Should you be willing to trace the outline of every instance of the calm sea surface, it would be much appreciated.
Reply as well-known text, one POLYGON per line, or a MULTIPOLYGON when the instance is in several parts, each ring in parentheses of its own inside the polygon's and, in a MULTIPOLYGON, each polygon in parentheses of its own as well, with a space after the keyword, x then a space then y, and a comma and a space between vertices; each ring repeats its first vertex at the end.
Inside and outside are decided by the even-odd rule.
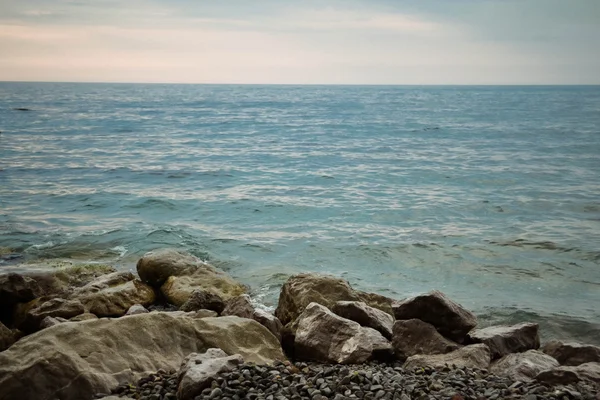
POLYGON ((145 251, 165 247, 181 247, 222 268, 251 287, 254 299, 269 307, 275 306, 281 285, 291 273, 316 271, 344 277, 357 287, 400 298, 438 288, 478 314, 484 322, 542 321, 545 338, 560 336, 600 343, 600 87, 435 87, 249 86, 15 83, 0 84, 0 272, 33 268, 40 262, 53 265, 62 260, 107 263, 128 271, 145 251))

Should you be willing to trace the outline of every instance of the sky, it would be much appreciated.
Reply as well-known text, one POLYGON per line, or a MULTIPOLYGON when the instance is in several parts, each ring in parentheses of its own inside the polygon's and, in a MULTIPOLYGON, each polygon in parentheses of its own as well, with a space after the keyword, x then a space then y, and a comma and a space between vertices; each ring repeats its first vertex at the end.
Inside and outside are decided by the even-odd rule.
POLYGON ((0 81, 138 82, 187 83, 313 84, 600 84, 600 0, 235 0, 0 0, 0 81))

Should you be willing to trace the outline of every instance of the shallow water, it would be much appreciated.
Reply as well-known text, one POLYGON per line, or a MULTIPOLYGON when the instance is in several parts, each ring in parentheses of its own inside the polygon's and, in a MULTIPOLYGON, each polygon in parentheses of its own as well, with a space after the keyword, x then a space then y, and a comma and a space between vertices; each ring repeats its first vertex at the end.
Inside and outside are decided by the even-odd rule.
POLYGON ((303 271, 319 271, 345 277, 357 287, 399 298, 438 288, 482 316, 484 323, 530 319, 543 320, 546 334, 600 342, 600 87, 424 87, 262 86, 0 83, 0 270, 25 269, 27 263, 63 259, 109 263, 123 269, 134 269, 138 257, 148 250, 167 246, 184 248, 222 268, 252 287, 254 297, 267 306, 275 306, 280 285, 289 275, 303 271))

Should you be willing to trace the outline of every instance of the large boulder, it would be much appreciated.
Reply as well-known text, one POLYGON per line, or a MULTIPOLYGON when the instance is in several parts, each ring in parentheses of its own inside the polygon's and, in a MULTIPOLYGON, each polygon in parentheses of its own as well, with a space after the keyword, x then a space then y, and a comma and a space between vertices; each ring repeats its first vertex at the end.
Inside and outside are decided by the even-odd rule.
POLYGON ((200 396, 202 391, 210 386, 213 381, 222 373, 229 372, 244 361, 242 357, 238 354, 230 356, 221 349, 212 348, 201 354, 193 353, 187 356, 183 362, 178 374, 178 379, 179 383, 177 397, 180 400, 193 400, 196 396, 200 396))
POLYGON ((443 337, 432 325, 417 319, 396 321, 393 327, 393 338, 392 342, 396 358, 403 359, 419 354, 424 355, 443 354, 458 350, 461 346, 443 337))
POLYGON ((232 279, 229 275, 212 267, 207 265, 199 268, 192 274, 185 276, 170 276, 167 280, 161 287, 161 292, 168 302, 180 307, 190 298, 194 290, 201 289, 216 294, 225 301, 231 298, 239 295, 245 293, 246 288, 232 279))
POLYGON ((27 332, 33 332, 38 330, 42 321, 47 317, 64 319, 66 320, 84 313, 85 309, 82 303, 77 300, 68 300, 57 298, 44 301, 38 301, 35 306, 30 309, 25 316, 25 321, 18 327, 27 332))
POLYGON ((185 312, 196 311, 203 309, 211 310, 215 311, 220 314, 225 307, 225 303, 222 298, 218 295, 209 291, 200 289, 195 289, 191 294, 187 301, 180 307, 180 310, 185 312))
POLYGON ((0 306, 3 308, 8 308, 13 306, 18 303, 23 303, 28 302, 42 295, 42 290, 36 281, 29 277, 14 273, 7 273, 9 274, 0 275, 0 306))
POLYGON ((385 337, 391 340, 392 336, 392 331, 394 323, 394 318, 389 314, 373 307, 369 306, 365 302, 347 301, 338 301, 333 305, 332 310, 334 313, 344 318, 352 320, 359 323, 360 325, 372 328, 380 332, 385 337))
POLYGON ((404 364, 404 368, 409 369, 414 369, 427 367, 442 368, 447 365, 450 366, 486 369, 489 367, 491 360, 491 354, 489 348, 484 344, 476 344, 463 347, 455 351, 446 354, 430 355, 415 355, 408 358, 404 364))
POLYGON ((333 276, 316 274, 299 274, 289 278, 282 287, 280 294, 278 306, 275 312, 275 316, 285 325, 295 320, 304 310, 310 303, 314 302, 331 309, 337 301, 362 301, 368 305, 388 313, 392 315, 392 300, 381 295, 354 290, 347 281, 333 276))
POLYGON ((556 359, 561 365, 572 366, 576 366, 584 363, 593 362, 600 362, 600 347, 592 345, 582 344, 573 342, 565 343, 555 340, 548 342, 543 346, 542 351, 556 359))
POLYGON ((298 318, 295 340, 295 353, 298 358, 307 360, 341 364, 362 363, 382 353, 391 352, 391 344, 377 331, 371 328, 361 326, 357 323, 343 318, 335 314, 325 307, 314 302, 309 304, 298 318))
POLYGON ((161 249, 146 253, 139 260, 136 267, 140 279, 153 287, 158 288, 163 285, 170 276, 174 276, 187 275, 194 272, 198 268, 209 266, 199 259, 192 255, 183 251, 175 249, 161 249))
POLYGON ((255 308, 251 301, 250 297, 246 294, 245 294, 231 298, 226 304, 226 308, 221 312, 223 316, 234 315, 243 318, 253 319, 269 329, 278 340, 281 341, 282 331, 283 327, 280 321, 273 315, 263 310, 255 308))
POLYGON ((393 309, 396 320, 406 320, 415 318, 431 324, 444 336, 462 344, 468 332, 476 326, 477 322, 475 315, 450 299, 440 291, 433 291, 426 294, 421 295, 398 302, 394 302, 393 309))
POLYGON ((600 363, 590 362, 574 366, 561 366, 544 371, 538 374, 534 379, 540 382, 551 385, 565 385, 575 383, 581 381, 585 381, 592 382, 596 384, 600 384, 600 363))
POLYGON ((211 348, 219 348, 228 354, 239 354, 248 362, 263 364, 284 359, 279 343, 263 326, 252 320, 230 317, 206 318, 198 319, 185 316, 173 316, 168 313, 153 312, 114 319, 105 318, 89 321, 64 323, 38 332, 22 339, 0 354, 0 398, 25 400, 76 399, 91 399, 95 393, 108 393, 120 384, 133 383, 143 376, 161 369, 176 370, 184 358, 191 353, 202 353, 211 348))
POLYGON ((496 359, 512 353, 516 353, 539 348, 540 342, 538 328, 538 324, 532 323, 521 323, 511 326, 493 326, 481 329, 476 329, 468 333, 469 340, 474 343, 483 343, 489 346, 492 353, 492 358, 496 359))
POLYGON ((1 322, 0 323, 0 352, 1 352, 10 347, 16 340, 16 338, 14 332, 8 328, 1 322))
POLYGON ((509 354, 492 363, 490 369, 494 374, 508 377, 515 381, 520 381, 524 382, 533 380, 537 375, 543 371, 554 368, 559 366, 559 363, 553 358, 537 350, 529 350, 524 352, 509 354))
POLYGON ((148 306, 155 301, 156 295, 153 289, 139 280, 130 272, 117 272, 102 276, 82 287, 77 289, 72 293, 71 298, 79 300, 85 307, 87 311, 101 317, 117 317, 125 315, 131 306, 138 304, 144 306, 148 306))

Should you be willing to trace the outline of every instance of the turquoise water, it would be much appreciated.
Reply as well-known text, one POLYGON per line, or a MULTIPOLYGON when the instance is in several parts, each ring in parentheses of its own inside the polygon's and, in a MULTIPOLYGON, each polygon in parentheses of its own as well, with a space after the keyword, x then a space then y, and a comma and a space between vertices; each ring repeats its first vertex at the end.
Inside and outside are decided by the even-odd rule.
POLYGON ((598 340, 600 316, 600 87, 422 87, 151 85, 104 84, 0 83, 0 271, 22 269, 39 260, 71 260, 110 263, 122 269, 134 269, 138 256, 156 247, 182 247, 222 268, 252 287, 254 297, 267 306, 275 305, 280 286, 290 274, 309 270, 341 275, 357 287, 400 298, 437 288, 478 313, 486 322, 553 317, 549 333, 598 340))

